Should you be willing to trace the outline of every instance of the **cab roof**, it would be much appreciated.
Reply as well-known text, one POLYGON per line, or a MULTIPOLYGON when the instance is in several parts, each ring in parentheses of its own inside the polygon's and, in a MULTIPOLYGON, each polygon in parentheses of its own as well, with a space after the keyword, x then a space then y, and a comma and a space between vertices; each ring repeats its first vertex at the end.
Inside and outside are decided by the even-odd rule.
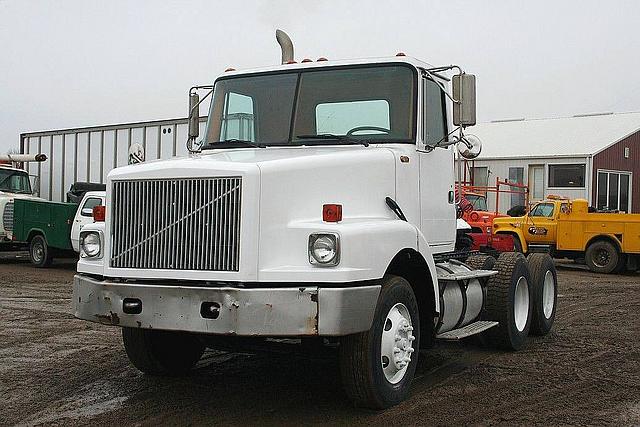
POLYGON ((305 62, 298 62, 290 64, 281 64, 263 67, 238 70, 226 71, 218 77, 238 76, 243 75, 260 73, 278 71, 285 71, 342 66, 354 65, 396 64, 400 63, 410 65, 416 69, 424 69, 433 68, 432 65, 412 57, 408 56, 394 56, 390 57, 384 57, 338 60, 328 60, 305 62))

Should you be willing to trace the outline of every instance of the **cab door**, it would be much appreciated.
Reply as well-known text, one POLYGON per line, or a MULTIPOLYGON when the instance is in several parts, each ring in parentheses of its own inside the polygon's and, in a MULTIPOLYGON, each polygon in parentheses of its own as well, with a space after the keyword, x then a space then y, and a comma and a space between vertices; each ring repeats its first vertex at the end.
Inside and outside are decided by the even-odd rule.
POLYGON ((94 222, 93 217, 93 207, 103 204, 103 199, 95 196, 91 196, 86 198, 82 201, 76 214, 72 225, 70 238, 73 250, 76 252, 80 252, 79 245, 79 237, 81 229, 86 225, 94 222))
POLYGON ((454 250, 456 235, 456 216, 454 200, 454 189, 453 148, 430 148, 439 142, 446 141, 447 128, 445 95, 440 88, 433 80, 423 77, 421 81, 422 103, 422 131, 419 137, 426 145, 425 150, 418 150, 420 176, 419 183, 420 205, 420 228, 433 252, 438 253, 454 250))
POLYGON ((543 202, 535 205, 526 217, 526 221, 524 225, 524 232, 528 243, 541 244, 555 244, 557 233, 557 219, 556 204, 552 202, 543 202))

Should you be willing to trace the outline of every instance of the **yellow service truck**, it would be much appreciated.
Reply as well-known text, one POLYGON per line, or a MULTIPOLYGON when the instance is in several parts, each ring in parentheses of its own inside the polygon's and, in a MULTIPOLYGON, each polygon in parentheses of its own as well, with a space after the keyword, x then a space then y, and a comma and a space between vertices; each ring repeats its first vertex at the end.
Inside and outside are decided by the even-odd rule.
POLYGON ((533 252, 548 252, 557 257, 565 257, 577 260, 583 259, 591 271, 602 273, 620 272, 628 269, 637 269, 640 261, 640 214, 590 212, 587 200, 579 199, 550 198, 534 205, 525 216, 496 218, 493 223, 493 234, 508 234, 513 236, 516 250, 524 253, 533 252))

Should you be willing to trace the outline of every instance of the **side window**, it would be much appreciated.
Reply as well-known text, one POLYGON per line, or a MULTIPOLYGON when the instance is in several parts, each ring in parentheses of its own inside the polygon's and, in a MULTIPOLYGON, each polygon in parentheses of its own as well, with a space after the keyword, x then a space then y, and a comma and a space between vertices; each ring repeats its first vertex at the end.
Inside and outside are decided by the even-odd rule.
POLYGON ((424 97, 424 116, 423 139, 427 145, 433 145, 441 141, 445 140, 446 133, 445 110, 444 94, 438 84, 431 80, 427 79, 423 79, 424 97))
POLYGON ((255 142, 254 119, 254 103, 251 97, 233 92, 229 92, 226 96, 221 131, 221 140, 234 139, 246 140, 255 142))
POLYGON ((554 206, 552 203, 542 203, 537 205, 531 210, 531 211, 529 215, 532 217, 551 217, 553 216, 554 206))
MULTIPOLYGON (((82 210, 87 209, 92 209, 96 206, 102 205, 102 202, 100 198, 88 198, 82 207, 82 210)), ((81 213, 82 216, 92 216, 88 214, 81 213)))
MULTIPOLYGON (((348 132, 358 127, 375 127, 387 130, 390 130, 390 111, 389 102, 385 100, 368 100, 364 101, 340 102, 318 104, 315 109, 316 129, 316 134, 325 134, 344 135, 348 132)), ((370 129, 364 129, 354 134, 386 134, 387 132, 370 129)))

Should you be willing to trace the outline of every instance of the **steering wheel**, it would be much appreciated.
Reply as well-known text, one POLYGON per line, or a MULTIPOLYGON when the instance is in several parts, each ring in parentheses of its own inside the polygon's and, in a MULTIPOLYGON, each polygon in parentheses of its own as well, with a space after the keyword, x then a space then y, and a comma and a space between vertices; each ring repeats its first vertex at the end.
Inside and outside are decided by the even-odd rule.
POLYGON ((359 132, 365 130, 372 130, 382 132, 388 135, 389 134, 391 133, 391 130, 385 128, 373 126, 358 126, 360 127, 355 127, 349 130, 346 134, 348 136, 352 136, 354 133, 359 132))

